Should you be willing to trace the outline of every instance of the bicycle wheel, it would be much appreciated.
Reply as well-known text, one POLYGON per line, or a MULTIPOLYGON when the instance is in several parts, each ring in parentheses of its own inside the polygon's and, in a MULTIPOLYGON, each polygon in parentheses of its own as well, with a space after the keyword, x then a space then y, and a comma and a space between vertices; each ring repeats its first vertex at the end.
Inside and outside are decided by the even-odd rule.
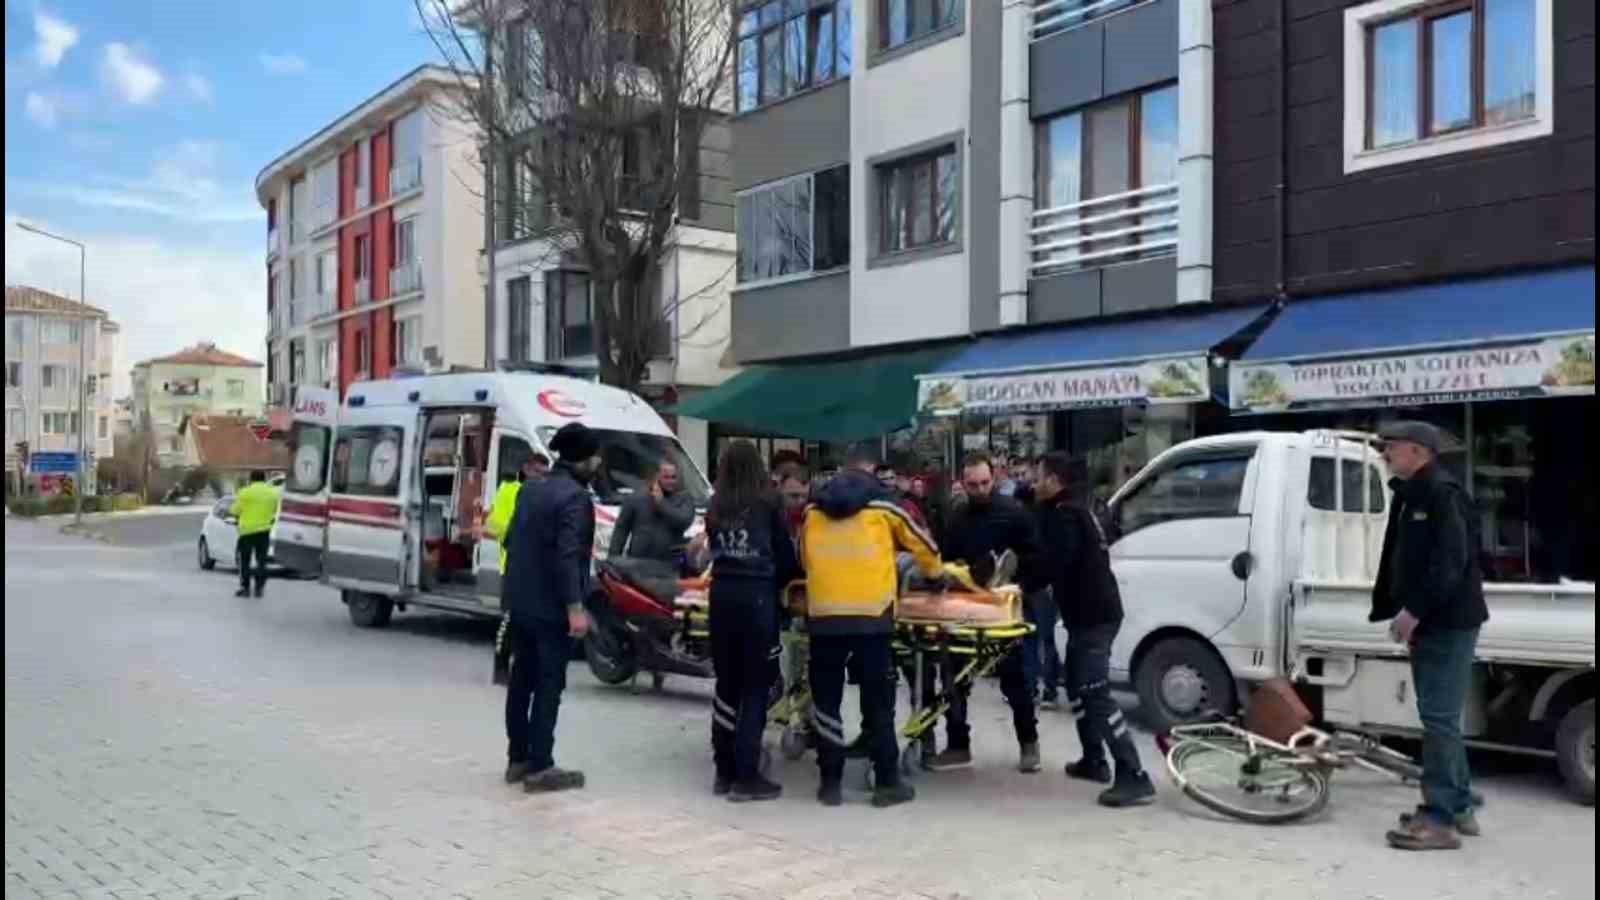
POLYGON ((1172 748, 1168 761, 1169 768, 1187 796, 1211 810, 1239 820, 1259 824, 1281 824, 1308 817, 1320 811, 1328 803, 1329 783, 1325 773, 1300 763, 1299 757, 1270 750, 1251 754, 1245 742, 1236 738, 1202 738, 1181 742, 1172 748))

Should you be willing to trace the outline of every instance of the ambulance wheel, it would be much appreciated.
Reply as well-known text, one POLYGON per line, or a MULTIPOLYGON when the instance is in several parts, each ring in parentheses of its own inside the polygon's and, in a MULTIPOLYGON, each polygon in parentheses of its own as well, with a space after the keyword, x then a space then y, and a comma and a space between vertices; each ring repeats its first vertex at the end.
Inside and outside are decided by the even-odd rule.
POLYGON ((199 569, 206 571, 210 571, 216 568, 216 560, 211 556, 206 538, 201 537, 198 542, 197 553, 199 569))
POLYGON ((779 745, 782 755, 789 760, 798 760, 804 756, 808 748, 807 736, 803 727, 797 723, 786 725, 781 734, 779 745))
POLYGON ((343 594, 349 616, 354 625, 364 628, 380 628, 389 624, 394 611, 394 602, 390 597, 372 593, 346 590, 343 594))

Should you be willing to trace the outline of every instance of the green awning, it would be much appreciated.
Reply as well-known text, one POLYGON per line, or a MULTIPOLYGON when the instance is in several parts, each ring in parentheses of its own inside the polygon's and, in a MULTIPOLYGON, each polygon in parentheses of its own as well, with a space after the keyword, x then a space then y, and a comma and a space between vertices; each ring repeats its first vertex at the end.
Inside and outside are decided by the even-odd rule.
POLYGON ((848 441, 872 438, 909 426, 917 412, 917 375, 931 370, 957 348, 947 347, 875 354, 856 358, 815 362, 751 366, 717 387, 686 398, 667 411, 677 415, 703 419, 722 425, 812 440, 848 441))

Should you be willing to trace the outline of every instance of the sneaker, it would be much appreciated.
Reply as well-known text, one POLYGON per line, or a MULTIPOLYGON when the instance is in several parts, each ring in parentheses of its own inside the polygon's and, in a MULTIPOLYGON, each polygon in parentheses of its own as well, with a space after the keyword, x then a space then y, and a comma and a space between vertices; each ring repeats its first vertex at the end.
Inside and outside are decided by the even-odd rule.
POLYGON ((1113 780, 1112 772, 1108 764, 1104 761, 1079 760, 1066 765, 1064 769, 1066 776, 1073 779, 1093 782, 1103 784, 1110 784, 1113 780))
POLYGON ((902 781, 891 785, 880 785, 874 789, 871 804, 877 808, 886 808, 911 802, 915 799, 915 790, 911 785, 902 781))
POLYGON ((734 780, 731 776, 725 776, 720 774, 714 777, 713 788, 713 796, 725 796, 729 794, 732 788, 734 780))
MULTIPOLYGON (((1477 837, 1482 835, 1481 825, 1472 809, 1456 815, 1454 825, 1456 830, 1460 835, 1468 837, 1477 837)), ((1402 813, 1399 818, 1400 829, 1407 829, 1417 817, 1424 813, 1420 807, 1414 812, 1402 813)))
POLYGON ((829 782, 824 781, 817 791, 817 799, 823 806, 832 807, 839 807, 842 803, 842 791, 840 783, 836 781, 829 782))
POLYGON ((1022 744, 1020 751, 1018 769, 1022 773, 1034 773, 1040 771, 1042 765, 1038 742, 1022 744))
POLYGON ((761 776, 753 779, 734 783, 728 795, 728 800, 735 803, 772 800, 778 799, 782 793, 782 786, 761 776))
POLYGON ((541 793, 580 789, 585 786, 585 778, 582 772, 565 770, 552 766, 541 771, 527 775, 524 780, 524 788, 527 793, 541 793))
POLYGON ((937 772, 971 768, 973 761, 970 749, 947 748, 943 751, 938 753, 924 763, 926 770, 937 772))
POLYGON ((1389 831, 1386 836, 1388 843, 1396 849, 1412 851, 1443 850, 1455 850, 1461 847, 1461 839, 1455 828, 1436 823, 1431 816, 1421 815, 1413 815, 1408 822, 1396 829, 1389 831))
POLYGON ((1155 789, 1147 774, 1141 772, 1135 775, 1117 777, 1113 786, 1100 794, 1098 800, 1100 805, 1112 808, 1122 808, 1148 804, 1153 801, 1156 793, 1155 789))
POLYGON ((505 784, 515 784, 523 781, 528 773, 528 765, 523 762, 513 762, 508 764, 504 776, 505 784))

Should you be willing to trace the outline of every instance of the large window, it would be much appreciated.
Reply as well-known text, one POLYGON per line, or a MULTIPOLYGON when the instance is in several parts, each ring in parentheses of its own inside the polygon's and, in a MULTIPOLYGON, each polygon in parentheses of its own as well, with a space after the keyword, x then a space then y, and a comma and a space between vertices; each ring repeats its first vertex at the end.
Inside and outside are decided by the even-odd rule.
POLYGON ((393 226, 393 251, 394 259, 393 268, 399 268, 415 261, 415 217, 397 220, 393 226))
MULTIPOLYGON (((600 469, 592 486, 600 502, 614 505, 647 488, 648 480, 662 462, 673 463, 678 470, 681 491, 698 506, 703 506, 710 498, 710 487, 676 439, 669 435, 658 435, 595 428, 590 430, 599 443, 600 469)), ((542 442, 548 446, 557 429, 552 426, 541 426, 537 431, 542 442)))
POLYGON ((338 161, 336 157, 327 160, 314 169, 312 175, 312 186, 314 210, 312 217, 312 228, 320 228, 334 222, 337 217, 338 177, 338 161))
POLYGON ((1174 254, 1177 243, 1177 86, 1171 85, 1126 96, 1044 120, 1036 126, 1035 177, 1036 210, 1032 224, 1033 271, 1056 270, 1089 264, 1104 265, 1142 256, 1174 254))
POLYGON ((390 162, 390 195, 397 195, 419 185, 421 181, 422 124, 422 110, 414 110, 394 120, 392 127, 392 152, 390 162))
POLYGON ((813 3, 808 0, 773 0, 747 7, 739 16, 736 79, 738 110, 743 111, 784 98, 803 89, 849 75, 851 68, 851 9, 849 0, 836 3, 813 3))
POLYGON ((522 146, 503 157, 501 168, 502 178, 500 197, 502 208, 499 218, 500 240, 511 241, 526 239, 544 228, 550 218, 549 206, 540 185, 533 155, 536 151, 532 146, 522 146))
POLYGON ((79 327, 76 321, 57 319, 44 319, 41 324, 40 333, 42 342, 48 344, 68 344, 76 342, 79 336, 79 327))
POLYGON ((317 255, 316 260, 316 293, 323 297, 332 297, 337 291, 337 251, 328 251, 317 255))
POLYGON ((877 36, 880 49, 891 49, 954 25, 960 20, 960 10, 964 0, 877 0, 878 18, 877 36))
POLYGON ((847 265, 850 257, 849 234, 849 167, 841 166, 800 176, 748 191, 739 197, 737 210, 738 282, 748 282, 831 269, 847 265))
POLYGON ((553 362, 568 358, 594 354, 593 315, 593 302, 590 279, 587 273, 562 270, 552 270, 545 273, 544 282, 546 317, 546 360, 553 362))
POLYGON ((68 383, 67 366, 48 364, 41 367, 41 386, 45 389, 63 389, 68 383))
POLYGON ((529 276, 522 276, 508 281, 508 356, 511 362, 528 362, 532 356, 532 340, 531 327, 532 313, 531 280, 529 276))
POLYGON ((876 170, 879 211, 879 250, 884 254, 955 241, 959 216, 960 158, 953 145, 931 152, 877 166, 876 170))

